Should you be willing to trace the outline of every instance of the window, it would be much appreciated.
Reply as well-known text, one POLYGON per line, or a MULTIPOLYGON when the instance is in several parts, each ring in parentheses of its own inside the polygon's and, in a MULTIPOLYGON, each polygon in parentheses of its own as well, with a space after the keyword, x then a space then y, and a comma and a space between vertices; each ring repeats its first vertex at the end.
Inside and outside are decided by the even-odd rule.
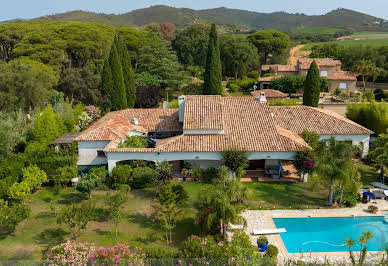
POLYGON ((340 89, 346 89, 347 88, 347 84, 345 83, 340 83, 339 86, 340 89))
POLYGON ((97 150, 97 156, 100 157, 106 158, 106 156, 103 150, 97 150))
POLYGON ((326 71, 321 71, 321 72, 320 76, 323 77, 327 77, 328 76, 328 72, 326 71))

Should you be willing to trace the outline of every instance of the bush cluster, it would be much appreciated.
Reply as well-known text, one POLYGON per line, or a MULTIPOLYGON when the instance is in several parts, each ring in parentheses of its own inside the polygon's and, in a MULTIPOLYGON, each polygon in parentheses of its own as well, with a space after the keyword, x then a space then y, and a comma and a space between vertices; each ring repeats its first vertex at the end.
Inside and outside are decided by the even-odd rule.
POLYGON ((112 172, 112 177, 107 178, 107 184, 111 187, 117 188, 119 184, 123 185, 124 184, 130 185, 131 188, 137 189, 141 189, 146 187, 147 185, 152 184, 153 180, 156 178, 157 174, 156 170, 148 166, 131 168, 133 167, 126 165, 119 165, 114 168, 112 172))

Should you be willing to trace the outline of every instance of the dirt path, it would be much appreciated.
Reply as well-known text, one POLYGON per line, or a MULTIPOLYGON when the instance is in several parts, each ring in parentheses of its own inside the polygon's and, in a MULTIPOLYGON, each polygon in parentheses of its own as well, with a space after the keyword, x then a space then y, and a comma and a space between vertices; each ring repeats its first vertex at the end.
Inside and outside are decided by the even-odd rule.
POLYGON ((310 51, 304 51, 300 50, 305 46, 303 43, 302 45, 298 45, 290 49, 290 56, 288 60, 288 64, 291 65, 296 65, 299 58, 306 57, 312 52, 310 51))

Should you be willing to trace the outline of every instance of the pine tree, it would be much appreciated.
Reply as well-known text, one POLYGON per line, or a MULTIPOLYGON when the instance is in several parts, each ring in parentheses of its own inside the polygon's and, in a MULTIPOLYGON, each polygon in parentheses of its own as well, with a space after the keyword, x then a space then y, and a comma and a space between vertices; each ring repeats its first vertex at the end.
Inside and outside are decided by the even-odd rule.
POLYGON ((135 85, 134 74, 131 63, 131 59, 126 46, 120 36, 116 36, 115 38, 115 42, 116 46, 121 62, 123 72, 123 76, 126 89, 126 93, 127 103, 128 108, 133 108, 135 104, 136 96, 136 90, 135 85))
POLYGON ((311 64, 307 74, 306 79, 304 84, 303 105, 318 107, 320 95, 320 76, 318 67, 315 61, 314 60, 311 64))
POLYGON ((109 58, 107 58, 104 63, 104 65, 101 74, 101 91, 103 96, 103 100, 102 105, 106 108, 110 108, 112 100, 111 97, 113 93, 113 87, 114 89, 112 73, 109 62, 109 58))
POLYGON ((118 110, 127 108, 127 103, 126 92, 123 75, 123 72, 120 59, 117 50, 115 43, 113 43, 112 46, 109 57, 109 62, 112 74, 113 84, 113 92, 111 96, 112 110, 118 110))
POLYGON ((222 88, 221 84, 222 78, 222 74, 219 45, 217 29, 215 24, 212 24, 211 29, 209 36, 209 40, 208 47, 206 62, 204 77, 204 89, 203 93, 206 95, 222 95, 222 88))

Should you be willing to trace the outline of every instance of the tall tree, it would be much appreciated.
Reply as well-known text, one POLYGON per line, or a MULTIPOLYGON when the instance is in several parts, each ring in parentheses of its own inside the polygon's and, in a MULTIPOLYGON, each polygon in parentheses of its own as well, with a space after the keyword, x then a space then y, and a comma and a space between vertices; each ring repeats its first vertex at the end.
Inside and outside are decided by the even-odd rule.
POLYGON ((291 44, 290 37, 285 33, 275 30, 261 30, 249 35, 248 39, 257 47, 259 54, 263 55, 263 64, 267 64, 269 54, 280 54, 286 50, 291 44))
POLYGON ((112 105, 112 109, 114 110, 118 110, 127 108, 127 101, 125 85, 123 75, 123 71, 121 63, 117 49, 115 43, 113 43, 109 57, 109 62, 111 70, 113 83, 113 92, 111 96, 112 105))
POLYGON ((357 61, 353 66, 352 70, 357 74, 362 76, 364 91, 366 87, 366 85, 365 76, 372 75, 374 71, 375 65, 372 61, 368 60, 359 60, 361 61, 357 61))
POLYGON ((116 36, 115 38, 115 42, 121 62, 123 72, 123 76, 126 89, 126 93, 127 103, 128 108, 133 108, 135 104, 136 96, 136 90, 135 85, 134 74, 131 63, 131 59, 129 55, 128 50, 126 46, 120 36, 116 36))
POLYGON ((320 75, 318 67, 315 61, 314 60, 311 64, 307 74, 306 79, 304 85, 303 101, 303 105, 318 107, 319 102, 320 90, 321 83, 320 82, 320 75))
POLYGON ((222 95, 222 88, 221 84, 222 80, 222 74, 219 45, 217 29, 215 24, 212 24, 209 36, 206 64, 205 68, 204 79, 204 95, 222 95))
POLYGON ((102 101, 102 105, 106 108, 110 108, 112 100, 111 101, 111 96, 113 93, 114 87, 112 74, 111 69, 109 62, 109 58, 108 58, 104 61, 104 65, 101 74, 101 89, 103 97, 102 101))

